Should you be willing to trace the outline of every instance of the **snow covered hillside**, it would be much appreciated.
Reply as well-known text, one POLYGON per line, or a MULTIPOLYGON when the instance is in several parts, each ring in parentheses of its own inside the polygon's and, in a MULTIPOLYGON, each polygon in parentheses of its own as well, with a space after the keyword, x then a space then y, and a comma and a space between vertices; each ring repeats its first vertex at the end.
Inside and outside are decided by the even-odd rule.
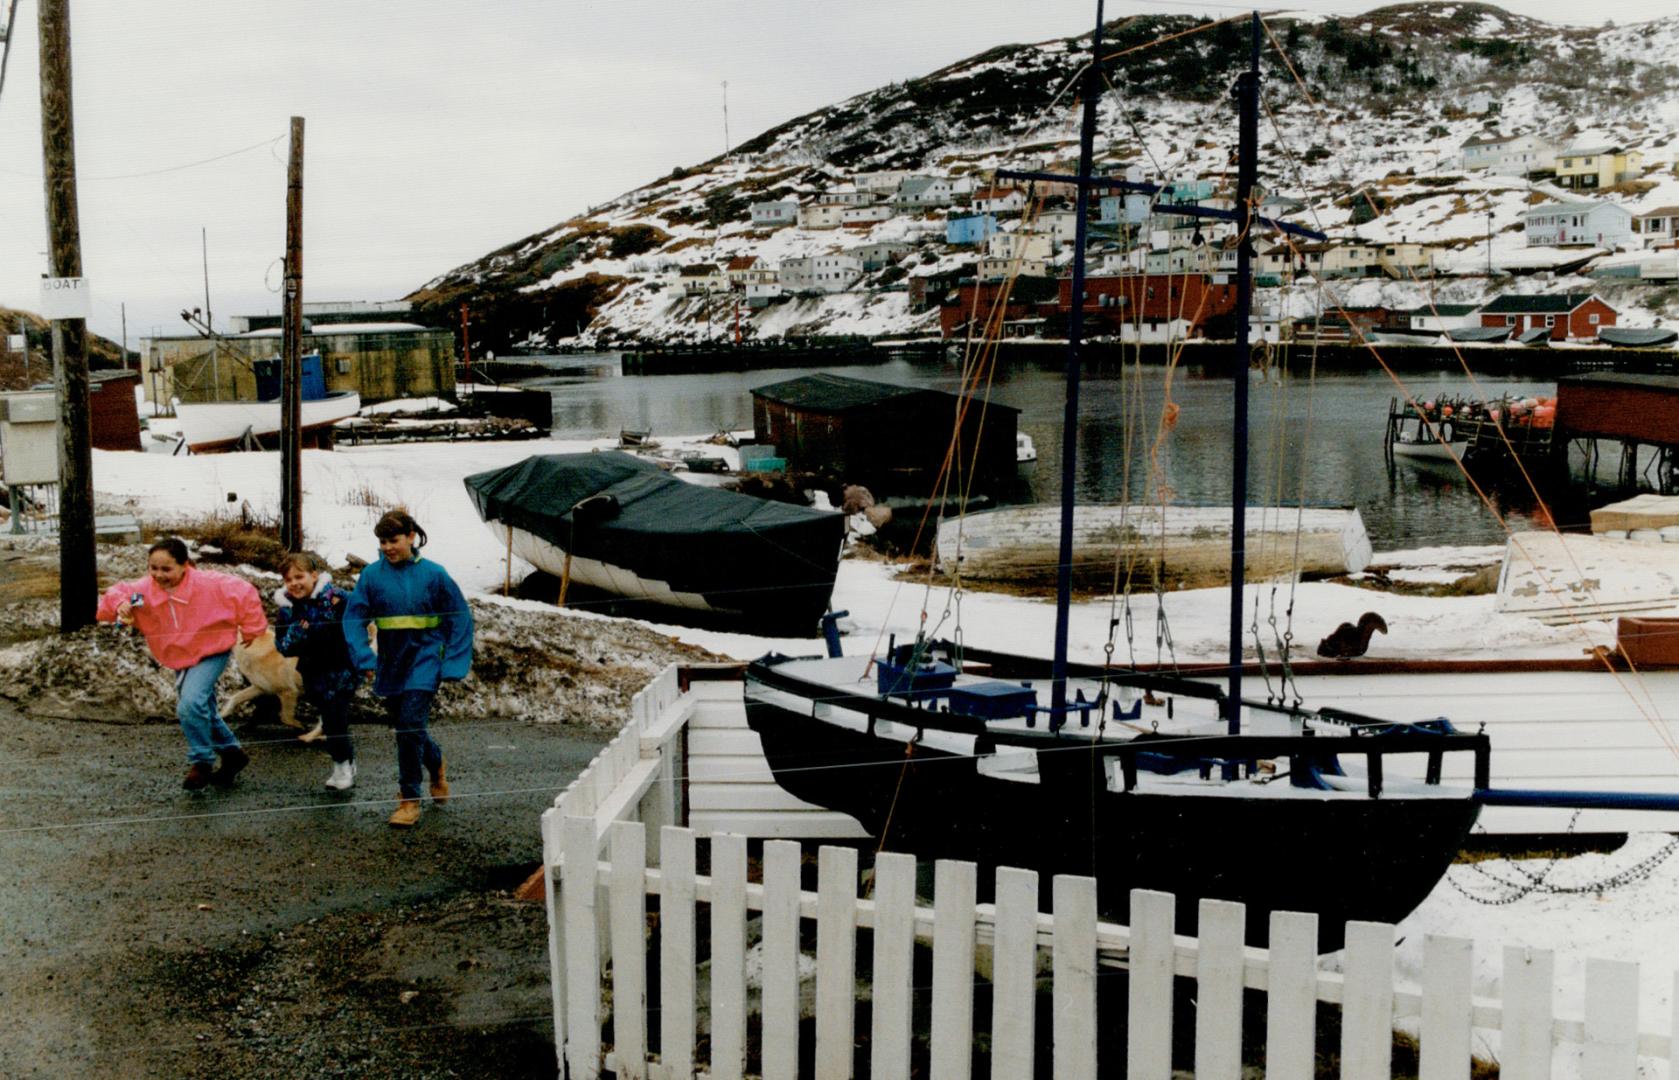
MULTIPOLYGON (((720 338, 739 312, 747 336, 936 333, 938 314, 924 306, 915 278, 943 281, 986 256, 983 248, 949 242, 948 220, 984 207, 996 168, 1069 168, 1077 148, 1071 84, 1085 58, 1089 38, 1004 46, 917 79, 884 87, 781 125, 706 163, 676 166, 669 175, 436 278, 411 296, 423 312, 446 320, 461 301, 472 304, 478 349, 720 338), (934 197, 906 194, 900 180, 931 177, 945 185, 934 197)), ((1261 179, 1267 190, 1301 200, 1286 216, 1342 237, 1432 245, 1441 302, 1479 301, 1487 293, 1486 264, 1521 273, 1569 261, 1528 245, 1521 215, 1534 204, 1586 195, 1640 213, 1679 204, 1679 15, 1626 27, 1557 27, 1479 3, 1416 3, 1385 8, 1357 18, 1276 15, 1267 26, 1261 179), (1543 180, 1465 169, 1464 143, 1491 133, 1538 136, 1556 147, 1612 148, 1639 155, 1633 168, 1588 193, 1572 193, 1543 180)), ((1141 179, 1209 182, 1213 198, 1233 184, 1234 110, 1227 91, 1247 55, 1246 17, 1216 22, 1188 16, 1149 16, 1116 21, 1107 28, 1097 167, 1141 179)), ((1679 316, 1679 297, 1671 287, 1623 298, 1623 326, 1679 316)), ((1427 302, 1430 285, 1360 285, 1401 307, 1427 302)), ((1043 261, 1048 274, 1066 266, 1065 244, 1052 244, 1043 261)), ((1518 282, 1520 292, 1567 287, 1543 278, 1518 282)))

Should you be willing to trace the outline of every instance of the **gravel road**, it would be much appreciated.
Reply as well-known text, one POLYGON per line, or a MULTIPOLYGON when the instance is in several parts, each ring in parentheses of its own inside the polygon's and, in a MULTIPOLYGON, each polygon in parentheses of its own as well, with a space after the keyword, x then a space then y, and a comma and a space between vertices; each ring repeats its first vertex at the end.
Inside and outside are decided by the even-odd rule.
POLYGON ((599 749, 602 734, 514 720, 443 722, 435 731, 448 756, 454 799, 405 833, 385 825, 395 797, 394 739, 383 726, 357 725, 360 782, 342 795, 322 788, 329 760, 276 727, 248 725, 241 733, 254 761, 232 790, 183 791, 183 742, 173 725, 108 724, 33 718, 0 702, 0 1015, 8 1019, 0 1050, 0 1076, 436 1077, 554 1075, 542 905, 512 901, 510 891, 539 865, 538 814, 599 749))

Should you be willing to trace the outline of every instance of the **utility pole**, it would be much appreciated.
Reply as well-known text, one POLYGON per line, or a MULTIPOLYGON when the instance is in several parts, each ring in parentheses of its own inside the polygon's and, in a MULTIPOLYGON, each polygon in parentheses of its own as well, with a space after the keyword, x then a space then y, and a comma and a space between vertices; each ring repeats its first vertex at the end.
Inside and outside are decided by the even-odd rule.
POLYGON ((122 331, 122 366, 125 371, 129 369, 129 360, 128 341, 126 329, 126 302, 120 304, 121 309, 122 331))
POLYGON ((302 298, 304 118, 292 116, 286 202, 286 240, 282 314, 281 488, 281 543, 290 551, 303 549, 301 462, 301 374, 302 298))
POLYGON ((728 97, 727 92, 728 84, 725 79, 722 83, 723 105, 723 120, 725 135, 725 157, 730 151, 731 147, 731 143, 729 131, 728 110, 728 97))
POLYGON ((213 317, 210 304, 207 255, 207 228, 201 226, 201 249, 205 295, 204 314, 204 328, 210 340, 213 400, 222 401, 219 377, 219 340, 213 329, 213 317))
POLYGON ((469 323, 469 306, 463 302, 460 307, 462 334, 462 349, 464 369, 468 384, 472 383, 472 363, 470 346, 469 323))
MULTIPOLYGON (((56 389, 60 405, 59 506, 61 631, 68 633, 93 622, 98 598, 91 469, 91 447, 85 318, 55 319, 51 324, 56 389)), ((69 0, 40 0, 38 27, 43 158, 50 275, 55 278, 82 277, 73 126, 69 0)))

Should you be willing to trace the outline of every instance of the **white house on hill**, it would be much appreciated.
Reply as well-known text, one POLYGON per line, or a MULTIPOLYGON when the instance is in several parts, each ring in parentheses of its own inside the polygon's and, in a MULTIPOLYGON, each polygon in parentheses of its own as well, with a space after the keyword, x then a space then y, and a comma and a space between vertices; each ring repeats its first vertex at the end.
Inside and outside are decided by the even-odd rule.
POLYGON ((1495 132, 1485 132, 1472 136, 1460 145, 1464 169, 1488 172, 1499 175, 1522 176, 1532 172, 1553 170, 1556 165, 1557 147, 1543 138, 1533 135, 1502 136, 1495 132))
POLYGON ((1529 208, 1524 214, 1524 228, 1528 246, 1596 246, 1609 248, 1633 243, 1633 217, 1629 211, 1613 202, 1548 202, 1529 208))

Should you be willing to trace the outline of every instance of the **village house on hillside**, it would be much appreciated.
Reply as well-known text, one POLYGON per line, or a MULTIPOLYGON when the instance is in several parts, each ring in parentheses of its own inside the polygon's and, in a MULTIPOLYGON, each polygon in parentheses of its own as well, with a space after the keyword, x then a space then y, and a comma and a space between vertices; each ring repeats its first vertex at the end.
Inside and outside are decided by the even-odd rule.
POLYGON ((742 255, 731 258, 725 268, 725 273, 729 280, 731 287, 737 291, 744 291, 752 284, 774 283, 777 278, 777 271, 755 255, 742 255))
POLYGON ((1642 152, 1611 145, 1576 145, 1560 152, 1557 159, 1556 174, 1557 184, 1575 190, 1591 190, 1610 187, 1623 181, 1636 178, 1642 174, 1642 152))
POLYGON ((1539 327, 1550 329, 1550 339, 1557 341, 1594 339, 1600 327, 1616 325, 1617 311, 1591 292, 1562 294, 1520 296, 1510 295, 1502 296, 1481 308, 1481 326, 1490 328, 1501 327, 1509 328, 1512 338, 1539 327))
POLYGON ((679 283, 683 286, 684 295, 691 296, 726 291, 730 288, 730 281, 717 265, 709 263, 685 265, 679 272, 679 283))
POLYGON ((1633 242, 1632 214, 1622 206, 1609 202, 1577 201, 1546 203, 1531 207, 1524 214, 1524 229, 1528 246, 1589 246, 1612 247, 1633 242))
POLYGON ((946 177, 912 176, 907 178, 898 186, 891 200, 894 205, 906 208, 919 208, 951 205, 954 200, 953 183, 946 177))
POLYGON ((1659 247, 1679 241, 1679 206, 1663 206, 1638 215, 1634 218, 1633 231, 1642 237, 1646 246, 1659 247))
POLYGON ((980 245, 986 243, 998 230, 997 218, 988 213, 950 217, 946 222, 945 243, 952 245, 980 245))
POLYGON ((1405 326, 1414 330, 1447 331, 1481 325, 1479 318, 1479 304, 1435 304, 1394 313, 1395 325, 1405 326))
POLYGON ((777 200, 752 203, 749 208, 750 218, 754 225, 774 226, 791 225, 797 220, 799 204, 792 200, 777 200))
POLYGON ((1548 141, 1535 135, 1502 136, 1494 131, 1480 133, 1471 137, 1461 144, 1462 166, 1465 170, 1485 171, 1498 175, 1522 176, 1537 172, 1549 172, 1556 168, 1556 146, 1548 141))
POLYGON ((840 204, 826 203, 811 203, 800 206, 797 215, 797 224, 801 229, 815 230, 837 228, 842 224, 843 214, 846 208, 840 204))
POLYGON ((976 191, 972 198, 972 208, 982 213, 1017 213, 1023 210, 1026 202, 1025 194, 1020 188, 1006 187, 986 187, 976 191))

